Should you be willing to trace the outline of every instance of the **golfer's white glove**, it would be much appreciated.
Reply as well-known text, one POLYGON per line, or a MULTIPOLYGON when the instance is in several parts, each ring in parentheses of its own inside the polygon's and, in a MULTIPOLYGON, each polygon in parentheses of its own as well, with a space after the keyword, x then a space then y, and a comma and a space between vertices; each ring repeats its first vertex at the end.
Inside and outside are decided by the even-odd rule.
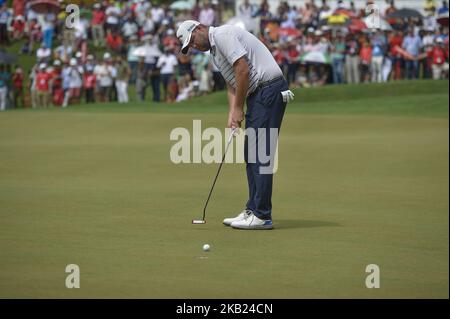
POLYGON ((282 91, 281 94, 283 98, 283 102, 288 103, 294 100, 294 95, 292 91, 288 90, 284 91, 282 91))

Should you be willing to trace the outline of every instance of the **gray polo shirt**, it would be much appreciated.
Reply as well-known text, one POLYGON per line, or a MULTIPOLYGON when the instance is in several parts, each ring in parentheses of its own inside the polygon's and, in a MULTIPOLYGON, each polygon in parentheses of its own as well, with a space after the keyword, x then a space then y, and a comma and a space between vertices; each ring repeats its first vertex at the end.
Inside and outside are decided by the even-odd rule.
POLYGON ((249 87, 247 95, 255 91, 259 84, 266 82, 283 75, 281 70, 270 52, 264 44, 252 34, 238 27, 227 25, 217 27, 210 27, 209 32, 209 38, 211 46, 211 52, 214 63, 226 81, 231 87, 236 88, 236 81, 233 66, 234 62, 244 56, 249 66, 249 87))

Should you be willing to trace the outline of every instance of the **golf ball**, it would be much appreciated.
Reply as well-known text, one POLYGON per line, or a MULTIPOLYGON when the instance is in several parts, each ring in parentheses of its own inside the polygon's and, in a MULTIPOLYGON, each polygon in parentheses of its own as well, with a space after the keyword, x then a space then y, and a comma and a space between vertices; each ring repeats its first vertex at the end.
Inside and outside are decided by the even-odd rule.
POLYGON ((210 245, 208 244, 204 244, 203 247, 203 251, 207 252, 208 251, 210 250, 210 245))

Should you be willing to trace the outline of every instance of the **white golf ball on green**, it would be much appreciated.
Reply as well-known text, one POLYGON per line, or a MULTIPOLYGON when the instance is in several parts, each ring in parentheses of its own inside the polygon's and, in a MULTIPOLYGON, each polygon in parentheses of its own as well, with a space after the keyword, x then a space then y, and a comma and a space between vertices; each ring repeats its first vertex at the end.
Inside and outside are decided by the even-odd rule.
POLYGON ((204 244, 203 247, 203 251, 208 252, 210 249, 210 245, 208 244, 204 244))

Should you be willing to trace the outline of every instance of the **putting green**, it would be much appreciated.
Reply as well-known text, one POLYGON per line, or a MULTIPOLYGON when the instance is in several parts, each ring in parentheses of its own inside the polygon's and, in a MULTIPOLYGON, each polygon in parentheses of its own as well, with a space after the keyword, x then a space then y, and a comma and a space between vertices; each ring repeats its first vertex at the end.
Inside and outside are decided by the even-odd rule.
POLYGON ((275 231, 239 231, 222 226, 221 219, 238 214, 246 201, 247 190, 243 164, 225 164, 208 209, 207 225, 191 225, 191 220, 199 217, 218 164, 171 164, 169 132, 176 127, 192 128, 192 119, 202 119, 202 127, 223 127, 226 119, 225 94, 217 94, 178 105, 145 106, 141 104, 78 106, 65 110, 26 110, 0 113, 0 297, 63 298, 99 297, 154 298, 375 298, 414 297, 449 298, 449 234, 448 193, 449 169, 448 82, 421 82, 333 87, 296 91, 296 102, 288 107, 280 138, 279 161, 273 197, 275 231), (76 263, 81 269, 81 289, 66 289, 65 266, 76 263), (380 289, 366 289, 367 264, 377 264, 380 268, 380 289), (211 244, 211 251, 206 253, 201 250, 204 243, 211 244))

